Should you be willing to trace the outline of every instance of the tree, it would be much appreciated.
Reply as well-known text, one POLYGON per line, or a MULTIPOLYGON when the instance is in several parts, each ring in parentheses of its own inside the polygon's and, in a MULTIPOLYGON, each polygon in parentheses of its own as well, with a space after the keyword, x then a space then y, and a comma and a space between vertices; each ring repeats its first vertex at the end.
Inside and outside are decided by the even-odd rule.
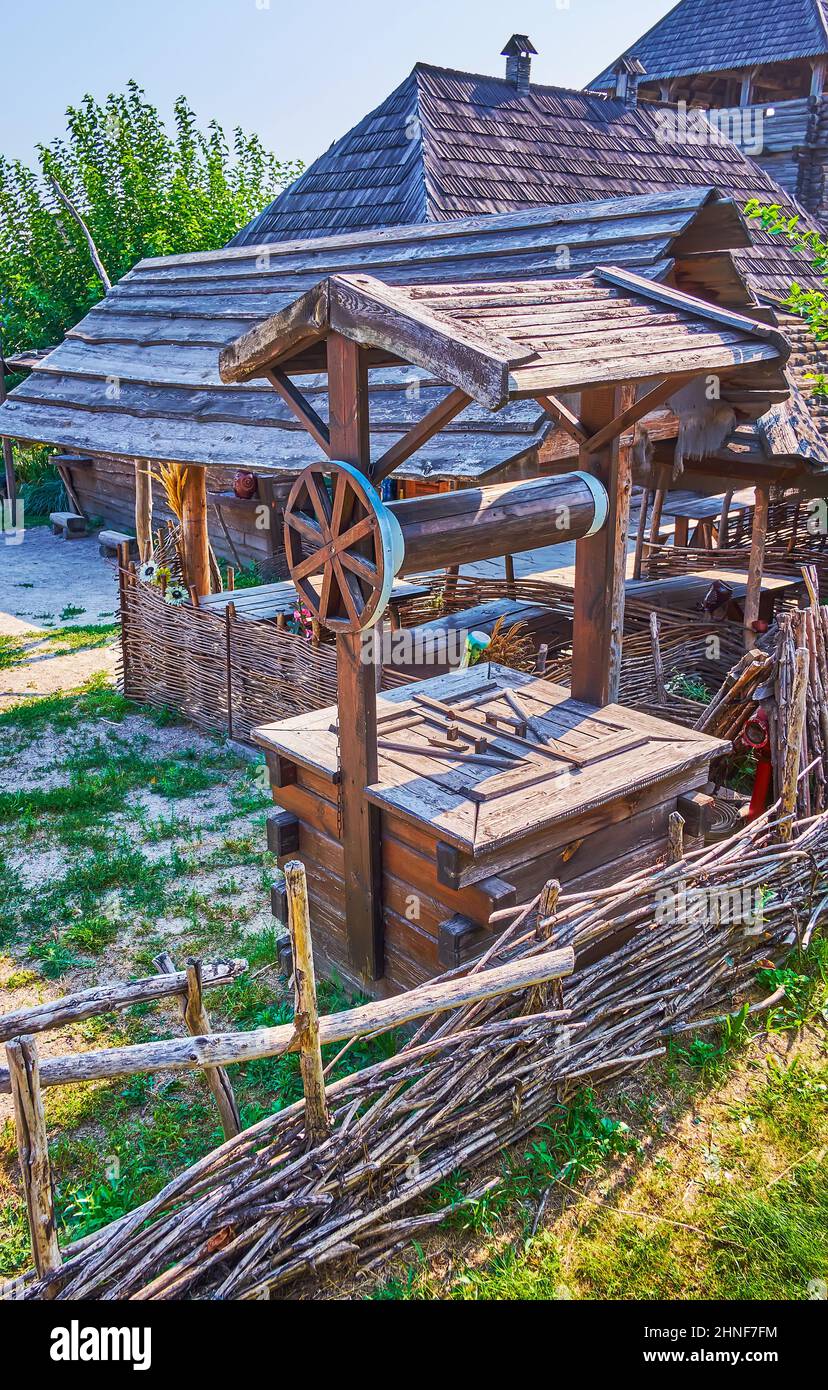
MULTIPOLYGON (((828 287, 828 243, 817 230, 801 226, 799 214, 790 214, 779 204, 764 204, 758 199, 752 198, 745 207, 745 213, 749 218, 758 220, 763 229, 771 235, 783 237, 808 261, 810 267, 828 287)), ((828 295, 821 290, 804 288, 795 280, 784 302, 785 306, 803 318, 818 341, 828 340, 828 295)), ((814 395, 822 398, 828 397, 828 377, 821 373, 808 373, 806 378, 814 382, 814 395)))
POLYGON ((103 286, 92 265, 83 231, 55 195, 54 180, 84 218, 110 279, 114 282, 143 257, 213 249, 224 244, 302 171, 298 161, 281 161, 265 149, 258 137, 235 129, 230 142, 215 120, 202 133, 185 98, 176 101, 172 134, 136 82, 130 82, 125 93, 110 95, 102 106, 87 95, 77 107, 68 107, 66 135, 38 148, 38 171, 0 156, 0 328, 6 353, 54 344, 103 296, 103 286))

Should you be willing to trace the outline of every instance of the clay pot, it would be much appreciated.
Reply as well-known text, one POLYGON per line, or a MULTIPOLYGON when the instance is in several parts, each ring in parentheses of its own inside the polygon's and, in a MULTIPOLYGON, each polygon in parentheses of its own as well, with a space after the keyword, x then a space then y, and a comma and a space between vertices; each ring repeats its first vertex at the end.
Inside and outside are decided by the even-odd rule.
POLYGON ((233 484, 233 489, 234 493, 238 498, 247 500, 256 496, 258 492, 258 484, 255 475, 247 471, 241 470, 236 473, 233 484))

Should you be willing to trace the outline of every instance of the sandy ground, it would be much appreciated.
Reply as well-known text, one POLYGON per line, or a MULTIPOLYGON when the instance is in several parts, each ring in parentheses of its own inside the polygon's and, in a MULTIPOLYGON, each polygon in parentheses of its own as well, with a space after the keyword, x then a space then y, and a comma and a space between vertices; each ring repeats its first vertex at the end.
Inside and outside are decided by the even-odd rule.
MULTIPOLYGON (((115 564, 100 557, 96 537, 92 536, 69 542, 53 535, 47 526, 28 527, 19 543, 9 536, 0 539, 0 635, 48 634, 53 628, 114 623, 118 603, 115 564)), ((34 643, 27 662, 0 672, 0 708, 21 698, 47 694, 80 685, 98 672, 114 673, 117 644, 62 656, 45 655, 34 643)))

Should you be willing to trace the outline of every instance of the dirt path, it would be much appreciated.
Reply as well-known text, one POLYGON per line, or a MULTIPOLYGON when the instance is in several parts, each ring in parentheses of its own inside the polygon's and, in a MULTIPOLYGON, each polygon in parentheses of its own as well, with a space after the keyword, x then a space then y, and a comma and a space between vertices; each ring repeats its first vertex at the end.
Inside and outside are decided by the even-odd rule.
POLYGON ((117 643, 65 651, 57 644, 42 640, 57 631, 114 624, 117 616, 117 585, 114 563, 100 558, 96 536, 69 542, 52 535, 47 526, 28 527, 19 543, 7 535, 0 544, 0 637, 21 639, 0 665, 0 709, 30 696, 43 696, 79 686, 99 672, 114 675, 117 643))

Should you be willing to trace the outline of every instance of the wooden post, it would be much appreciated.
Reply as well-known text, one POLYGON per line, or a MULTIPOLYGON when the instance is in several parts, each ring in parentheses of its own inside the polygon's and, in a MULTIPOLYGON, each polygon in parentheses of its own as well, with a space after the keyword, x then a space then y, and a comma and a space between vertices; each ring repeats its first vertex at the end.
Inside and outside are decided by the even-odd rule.
POLYGON ((755 632, 753 626, 759 615, 769 509, 769 487, 765 485, 757 485, 755 491, 755 503, 752 536, 749 556, 747 586, 744 602, 744 637, 746 650, 750 650, 755 641, 755 632))
POLYGON ((728 537, 729 515, 734 489, 727 490, 723 497, 718 524, 717 545, 717 549, 724 549, 728 548, 728 537))
POLYGON ((235 602, 228 602, 225 608, 225 641, 226 675, 227 727, 229 739, 233 737, 233 693, 232 670, 232 628, 236 615, 235 602))
POLYGON ((319 1031, 319 1020, 305 869, 301 861, 291 860, 284 867, 287 895, 288 921, 292 946, 295 989, 295 1020, 300 1042, 300 1062, 305 1098, 305 1132, 313 1145, 323 1142, 331 1132, 331 1120, 327 1105, 319 1031))
MULTIPOLYGON (((17 1150, 26 1199, 33 1258, 39 1278, 43 1278, 61 1267, 61 1256, 57 1235, 53 1189, 40 1081, 37 1046, 34 1037, 22 1036, 7 1043, 6 1047, 15 1115, 17 1150)), ((56 1290, 54 1284, 45 1297, 53 1297, 56 1290)))
POLYGON ((684 856, 684 839, 685 821, 680 812, 676 811, 670 814, 668 824, 668 864, 678 863, 684 856))
MULTIPOLYGON (((203 1002, 203 992, 201 962, 190 959, 187 964, 187 994, 182 1000, 182 1011, 188 1031, 193 1037, 205 1037, 211 1032, 210 1019, 203 1002)), ((241 1132, 241 1121, 231 1082, 225 1069, 221 1067, 204 1067, 204 1075, 216 1102, 225 1138, 230 1139, 241 1132)), ((154 958, 154 963, 161 974, 177 974, 176 966, 167 952, 163 952, 154 958)))
MULTIPOLYGON (((15 526, 16 488, 16 481, 11 440, 4 434, 2 441, 6 495, 11 508, 11 524, 15 526)), ((0 340, 0 405, 6 400, 7 396, 5 385, 5 378, 2 337, 0 340)))
POLYGON ((199 596, 211 593, 210 566, 210 554, 207 515, 206 467, 187 465, 182 494, 182 540, 185 575, 187 586, 195 588, 199 596))
MULTIPOLYGON (((350 964, 368 981, 383 977, 383 933, 381 873, 380 814, 365 798, 365 788, 378 778, 375 675, 372 662, 363 661, 363 634, 337 635, 337 676, 339 736, 341 833, 345 859, 346 926, 350 964)), ((367 475, 370 467, 370 450, 367 365, 363 349, 338 334, 330 334, 327 345, 330 441, 332 458, 354 465, 367 475)))
POLYGON ((512 554, 506 554, 504 558, 505 573, 507 593, 510 598, 515 598, 515 575, 514 558, 512 554))
POLYGON ((780 823, 780 835, 784 842, 792 839, 793 823, 796 814, 798 783, 809 682, 810 652, 805 646, 797 648, 794 679, 789 709, 781 792, 780 823))
POLYGON ((660 627, 659 616, 655 611, 651 611, 649 620, 655 684, 657 698, 660 705, 666 704, 667 696, 662 654, 660 644, 660 627))
POLYGON ((642 492, 641 502, 636 537, 633 572, 633 579, 641 579, 642 562, 647 520, 652 493, 650 489, 644 488, 642 492))
MULTIPOLYGON (((597 452, 580 451, 578 468, 595 474, 607 490, 610 505, 604 527, 594 535, 577 541, 574 602, 574 622, 571 694, 575 699, 599 706, 614 702, 618 695, 624 614, 627 539, 632 485, 632 450, 627 446, 621 448, 617 437, 597 452)), ((608 424, 632 403, 633 390, 628 388, 601 388, 582 393, 581 418, 592 435, 608 424)))
POLYGON ((152 539, 152 515, 153 507, 151 474, 149 460, 136 459, 134 463, 135 479, 135 532, 139 558, 142 564, 151 558, 153 546, 152 539))

